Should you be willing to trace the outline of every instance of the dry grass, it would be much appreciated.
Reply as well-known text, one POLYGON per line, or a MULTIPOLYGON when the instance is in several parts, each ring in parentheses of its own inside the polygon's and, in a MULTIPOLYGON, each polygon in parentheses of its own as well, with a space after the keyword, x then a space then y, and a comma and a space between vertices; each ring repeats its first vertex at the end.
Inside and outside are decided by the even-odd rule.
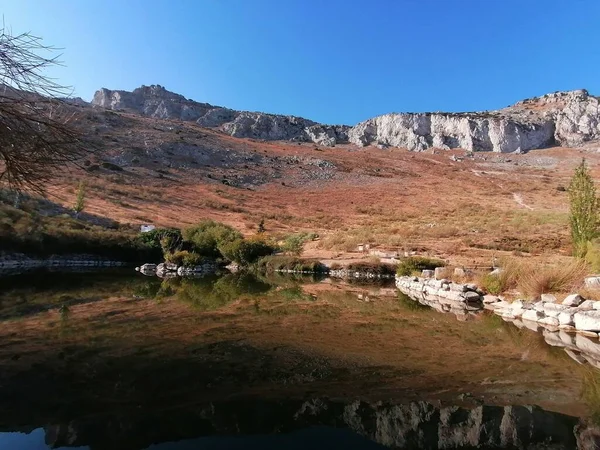
POLYGON ((588 271, 587 264, 580 260, 573 260, 572 262, 562 266, 532 267, 525 267, 520 274, 518 284, 518 288, 520 292, 530 298, 537 298, 544 293, 556 293, 572 291, 582 285, 583 279, 588 271))
POLYGON ((544 265, 514 258, 503 260, 501 265, 502 270, 498 275, 486 274, 480 275, 477 279, 477 283, 492 294, 499 294, 512 290, 516 290, 527 298, 536 299, 545 293, 561 293, 568 292, 581 287, 584 278, 588 271, 589 267, 584 261, 575 259, 560 265, 544 265))

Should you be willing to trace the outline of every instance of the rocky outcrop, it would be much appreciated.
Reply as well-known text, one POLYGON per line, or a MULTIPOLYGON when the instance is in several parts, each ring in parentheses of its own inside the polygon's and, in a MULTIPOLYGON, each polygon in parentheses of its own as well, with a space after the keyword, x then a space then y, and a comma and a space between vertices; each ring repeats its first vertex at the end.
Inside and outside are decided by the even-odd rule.
POLYGON ((159 85, 139 87, 132 92, 102 88, 96 92, 92 101, 92 105, 113 110, 122 110, 160 119, 176 119, 186 121, 194 121, 202 126, 217 128, 234 137, 267 140, 284 140, 302 142, 312 142, 326 146, 334 146, 338 143, 347 141, 348 126, 332 126, 322 125, 310 120, 294 116, 277 115, 254 112, 238 111, 209 104, 196 102, 169 91, 159 85))
POLYGON ((394 113, 382 115, 362 122, 353 127, 342 125, 323 125, 301 117, 239 111, 197 102, 171 92, 158 85, 139 87, 132 92, 102 89, 95 93, 92 105, 115 110, 123 110, 161 119, 174 119, 197 122, 200 126, 217 128, 234 137, 301 142, 313 142, 319 145, 332 146, 342 143, 351 143, 359 146, 376 145, 380 147, 400 147, 415 151, 421 151, 431 148, 450 149, 459 148, 469 151, 519 152, 556 145, 577 146, 600 139, 600 105, 597 98, 589 95, 585 90, 559 92, 521 101, 512 106, 494 111, 458 113, 394 113))
POLYGON ((575 449, 578 441, 585 439, 593 442, 594 434, 574 417, 544 410, 535 406, 500 406, 484 405, 476 407, 442 406, 423 401, 401 404, 333 401, 325 398, 313 398, 308 400, 224 402, 197 405, 191 410, 170 409, 168 419, 164 415, 152 414, 142 416, 130 414, 116 421, 106 417, 98 417, 45 426, 45 442, 53 448, 88 445, 92 448, 121 448, 140 449, 163 442, 180 441, 181 448, 197 448, 193 439, 205 436, 213 436, 212 443, 219 443, 218 436, 238 435, 248 447, 262 448, 260 436, 278 434, 280 446, 285 449, 288 443, 298 448, 316 443, 335 442, 333 432, 337 429, 346 429, 360 436, 350 437, 347 433, 341 447, 372 448, 358 437, 362 436, 387 448, 418 449, 529 448, 548 449, 575 449), (313 429, 319 440, 309 439, 301 431, 313 429))
POLYGON ((425 114, 388 114, 365 121, 352 128, 349 133, 349 141, 360 146, 375 144, 396 147, 403 147, 415 151, 421 151, 433 147, 444 149, 460 148, 470 151, 520 152, 531 149, 547 147, 554 145, 554 124, 551 119, 527 120, 520 121, 507 117, 490 114, 425 114))

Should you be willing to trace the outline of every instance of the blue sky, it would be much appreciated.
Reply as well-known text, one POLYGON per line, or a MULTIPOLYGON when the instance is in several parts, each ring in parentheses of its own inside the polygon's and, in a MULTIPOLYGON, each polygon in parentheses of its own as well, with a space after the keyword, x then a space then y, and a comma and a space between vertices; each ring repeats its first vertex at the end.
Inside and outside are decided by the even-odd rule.
POLYGON ((391 111, 461 111, 495 109, 528 97, 558 90, 585 88, 600 95, 600 1, 596 0, 177 0, 0 0, 4 21, 13 33, 29 31, 44 38, 44 42, 62 48, 64 66, 50 74, 75 89, 76 94, 89 101, 99 87, 130 90, 143 84, 160 84, 191 99, 239 109, 298 115, 326 123, 353 123, 391 111))

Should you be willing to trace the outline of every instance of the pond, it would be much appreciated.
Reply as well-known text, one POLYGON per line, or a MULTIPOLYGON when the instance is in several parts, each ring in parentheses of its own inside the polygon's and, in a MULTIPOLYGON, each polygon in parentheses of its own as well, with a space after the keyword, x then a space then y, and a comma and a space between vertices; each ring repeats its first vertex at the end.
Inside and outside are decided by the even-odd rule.
POLYGON ((600 413, 600 370, 574 362, 562 349, 547 345, 542 334, 513 326, 490 314, 477 314, 464 321, 426 307, 398 292, 392 284, 355 284, 336 280, 236 274, 189 279, 158 279, 122 270, 97 273, 36 273, 0 278, 0 449, 32 450, 55 448, 112 449, 140 449, 312 448, 575 448, 591 436, 600 413))

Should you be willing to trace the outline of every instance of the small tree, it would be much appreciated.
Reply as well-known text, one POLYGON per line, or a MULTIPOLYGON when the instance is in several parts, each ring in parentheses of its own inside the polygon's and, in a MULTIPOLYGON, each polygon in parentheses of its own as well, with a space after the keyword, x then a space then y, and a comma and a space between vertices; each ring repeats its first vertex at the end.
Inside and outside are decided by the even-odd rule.
POLYGON ((259 223, 257 232, 260 233, 264 233, 266 231, 265 224, 265 223, 264 219, 261 219, 260 223, 259 223))
POLYGON ((599 204, 594 183, 584 158, 581 163, 576 169, 569 186, 568 192, 570 203, 570 221, 571 233, 575 256, 580 257, 584 257, 586 253, 588 242, 590 242, 598 235, 598 218, 599 204))
POLYGON ((75 212, 75 217, 78 217, 80 213, 84 210, 85 206, 85 202, 86 188, 85 184, 82 180, 78 186, 76 196, 76 200, 73 209, 75 212))

